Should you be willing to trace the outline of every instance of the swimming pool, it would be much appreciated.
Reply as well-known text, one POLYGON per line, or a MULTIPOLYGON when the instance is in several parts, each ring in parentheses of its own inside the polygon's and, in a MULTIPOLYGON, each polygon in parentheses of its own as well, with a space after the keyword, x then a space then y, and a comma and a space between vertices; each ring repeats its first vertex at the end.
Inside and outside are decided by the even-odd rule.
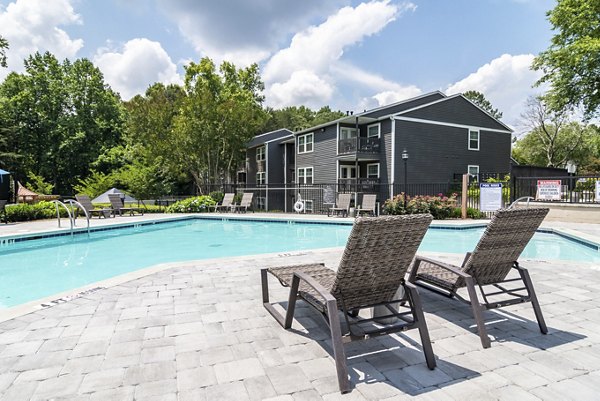
MULTIPOLYGON (((127 228, 92 231, 91 235, 62 236, 15 242, 9 241, 0 242, 0 309, 17 305, 160 263, 204 259, 344 246, 351 228, 351 224, 329 224, 323 223, 254 221, 246 220, 193 218, 179 221, 143 225, 127 228)), ((596 250, 552 234, 538 232, 522 256, 526 258, 560 259, 594 261, 600 262, 600 253, 596 250)), ((484 229, 455 230, 430 228, 419 250, 458 253, 464 253, 473 249, 484 229)))

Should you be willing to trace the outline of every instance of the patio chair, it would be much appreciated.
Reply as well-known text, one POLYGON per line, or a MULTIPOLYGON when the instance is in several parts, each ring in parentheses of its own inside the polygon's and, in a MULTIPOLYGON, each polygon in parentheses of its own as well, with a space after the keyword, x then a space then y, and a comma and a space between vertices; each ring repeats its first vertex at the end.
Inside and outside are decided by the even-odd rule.
POLYGON ((215 205, 215 212, 218 211, 223 211, 232 210, 235 205, 234 202, 234 193, 225 193, 220 205, 215 205))
POLYGON ((352 229, 337 272, 326 267, 322 264, 312 264, 266 268, 261 270, 263 305, 284 329, 291 329, 297 297, 301 298, 322 314, 330 329, 339 387, 342 393, 350 391, 350 387, 343 343, 411 329, 418 329, 427 365, 432 370, 436 364, 418 293, 414 284, 405 282, 404 277, 432 219, 432 215, 408 215, 404 216, 387 216, 376 219, 357 218, 352 229), (290 287, 289 301, 285 319, 269 301, 267 272, 276 277, 284 287, 290 287), (390 311, 389 315, 365 318, 359 316, 359 310, 379 306, 390 311), (386 318, 397 318, 393 324, 365 328, 364 324, 386 318), (343 311, 347 329, 342 340, 342 331, 338 311, 343 311), (394 299, 396 293, 401 286, 405 290, 402 300, 394 299), (391 305, 403 300, 400 312, 391 305))
POLYGON ((372 216, 376 216, 376 195, 370 194, 365 194, 362 199, 362 203, 360 207, 355 209, 356 217, 359 217, 361 213, 367 213, 372 216))
POLYGON ((125 208, 124 203, 121 198, 120 194, 107 194, 112 207, 114 217, 118 212, 119 216, 123 216, 123 213, 129 213, 131 217, 137 212, 143 215, 143 209, 138 208, 126 207, 125 208))
POLYGON ((231 208, 237 212, 242 212, 246 213, 248 209, 252 206, 253 195, 252 191, 248 193, 243 193, 243 195, 239 205, 235 205, 231 208))
POLYGON ((491 344, 487 334, 483 318, 483 311, 531 301, 540 330, 544 335, 548 331, 528 271, 519 265, 517 260, 547 214, 549 208, 531 208, 529 209, 504 209, 496 212, 477 245, 472 253, 468 253, 460 267, 423 257, 417 256, 409 278, 411 282, 449 297, 454 297, 471 305, 483 348, 489 348, 491 344), (457 291, 466 287, 469 300, 460 296, 457 291), (506 278, 513 268, 518 272, 519 277, 506 278), (479 300, 475 287, 479 287, 483 302, 479 300))
POLYGON ((77 201, 81 204, 90 217, 97 215, 99 218, 102 217, 106 218, 111 216, 113 213, 113 209, 111 208, 96 209, 92 203, 88 195, 79 194, 75 196, 77 201))
POLYGON ((2 221, 4 221, 5 224, 8 224, 8 218, 7 214, 6 209, 5 207, 8 201, 6 200, 0 200, 0 217, 2 221))
POLYGON ((352 194, 348 193, 342 193, 338 194, 337 201, 335 206, 329 209, 328 216, 331 216, 334 212, 338 217, 341 213, 342 217, 344 217, 348 215, 350 207, 351 198, 352 194))

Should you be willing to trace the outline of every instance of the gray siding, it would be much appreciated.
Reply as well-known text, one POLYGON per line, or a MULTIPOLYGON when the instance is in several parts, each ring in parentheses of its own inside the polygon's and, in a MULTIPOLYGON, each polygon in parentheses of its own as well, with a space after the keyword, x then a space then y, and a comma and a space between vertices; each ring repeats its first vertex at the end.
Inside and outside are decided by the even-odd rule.
POLYGON ((452 179, 454 173, 467 173, 467 165, 479 165, 479 172, 508 172, 510 168, 510 158, 511 134, 480 130, 480 151, 474 151, 468 150, 468 129, 453 127, 403 121, 396 121, 396 150, 395 183, 402 183, 404 178, 404 166, 400 155, 405 147, 409 153, 408 166, 408 183, 421 183, 446 182, 452 179))
POLYGON ((409 117, 444 122, 503 130, 508 129, 465 99, 460 96, 458 96, 410 112, 400 115, 403 117, 409 117))
POLYGON ((272 142, 266 145, 268 146, 267 154, 268 163, 267 182, 269 184, 280 184, 284 182, 284 146, 275 142, 272 142))
POLYGON ((442 94, 436 92, 411 101, 401 103, 382 108, 382 109, 371 112, 366 113, 362 113, 361 116, 376 118, 383 116, 397 113, 406 110, 428 103, 445 98, 442 94))
POLYGON ((313 183, 335 183, 336 179, 336 169, 335 165, 337 150, 337 128, 335 124, 324 128, 324 131, 318 130, 314 132, 314 141, 313 152, 301 154, 296 153, 296 167, 299 168, 313 166, 313 183))
POLYGON ((247 149, 246 153, 247 161, 247 165, 246 184, 250 186, 256 185, 256 174, 259 170, 263 172, 264 166, 264 162, 259 166, 256 160, 256 147, 247 149))

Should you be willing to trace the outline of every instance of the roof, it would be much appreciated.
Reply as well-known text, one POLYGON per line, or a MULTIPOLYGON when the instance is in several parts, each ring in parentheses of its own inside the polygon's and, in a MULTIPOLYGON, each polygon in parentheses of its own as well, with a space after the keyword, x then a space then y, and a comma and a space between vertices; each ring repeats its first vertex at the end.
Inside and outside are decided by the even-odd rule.
POLYGON ((268 142, 293 136, 293 132, 289 130, 284 128, 285 129, 281 129, 257 135, 251 140, 247 143, 247 148, 250 148, 262 145, 268 142))

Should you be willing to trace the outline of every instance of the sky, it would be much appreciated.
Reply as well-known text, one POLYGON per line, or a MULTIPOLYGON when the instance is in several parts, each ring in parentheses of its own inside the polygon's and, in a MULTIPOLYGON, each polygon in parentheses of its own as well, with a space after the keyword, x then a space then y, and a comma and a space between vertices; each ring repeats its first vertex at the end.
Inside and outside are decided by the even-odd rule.
POLYGON ((375 0, 369 1, 329 0, 52 0, 0 0, 0 35, 9 40, 10 48, 7 53, 9 69, 0 68, 0 82, 11 71, 23 72, 23 59, 37 51, 49 51, 60 59, 89 58, 103 72, 106 82, 126 100, 143 93, 153 82, 182 83, 185 64, 208 56, 217 63, 227 59, 241 68, 258 62, 265 85, 265 104, 275 108, 304 105, 316 109, 328 105, 337 110, 358 112, 437 90, 449 95, 470 90, 483 92, 492 105, 504 113, 503 122, 515 128, 519 126, 525 101, 530 96, 542 93, 543 88, 531 88, 541 74, 529 68, 534 56, 548 47, 553 33, 545 13, 556 5, 554 0, 375 0))

